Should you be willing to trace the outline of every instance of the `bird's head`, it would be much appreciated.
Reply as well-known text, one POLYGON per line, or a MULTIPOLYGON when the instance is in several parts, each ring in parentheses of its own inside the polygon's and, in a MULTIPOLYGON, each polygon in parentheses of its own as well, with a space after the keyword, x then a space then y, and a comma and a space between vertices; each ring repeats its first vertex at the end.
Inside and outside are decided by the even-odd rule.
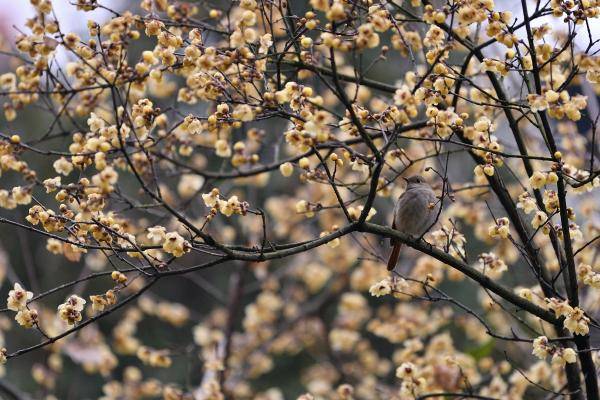
POLYGON ((428 185, 425 181, 423 177, 419 175, 414 175, 407 178, 403 177, 407 184, 407 190, 412 188, 417 187, 424 185, 428 185))

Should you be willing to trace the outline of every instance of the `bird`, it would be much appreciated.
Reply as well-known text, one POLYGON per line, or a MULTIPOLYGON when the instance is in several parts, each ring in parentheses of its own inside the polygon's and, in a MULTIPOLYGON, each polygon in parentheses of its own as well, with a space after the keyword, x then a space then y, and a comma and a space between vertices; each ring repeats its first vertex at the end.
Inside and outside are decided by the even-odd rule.
MULTIPOLYGON (((419 175, 415 175, 407 178, 403 177, 407 184, 405 192, 399 196, 394 208, 392 228, 408 235, 419 238, 427 232, 435 223, 439 213, 440 203, 430 185, 419 175)), ((396 239, 390 239, 390 243, 392 247, 392 251, 388 261, 387 267, 390 272, 394 269, 398 261, 401 249, 403 244, 396 239)))

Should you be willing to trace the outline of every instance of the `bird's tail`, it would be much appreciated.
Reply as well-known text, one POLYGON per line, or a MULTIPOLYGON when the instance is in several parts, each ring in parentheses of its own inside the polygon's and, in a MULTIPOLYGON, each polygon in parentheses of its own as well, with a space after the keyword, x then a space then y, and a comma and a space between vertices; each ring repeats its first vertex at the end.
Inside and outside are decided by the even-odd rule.
POLYGON ((401 249, 403 244, 399 242, 395 242, 394 241, 392 250, 387 266, 388 271, 392 271, 395 267, 398 261, 400 254, 401 249))

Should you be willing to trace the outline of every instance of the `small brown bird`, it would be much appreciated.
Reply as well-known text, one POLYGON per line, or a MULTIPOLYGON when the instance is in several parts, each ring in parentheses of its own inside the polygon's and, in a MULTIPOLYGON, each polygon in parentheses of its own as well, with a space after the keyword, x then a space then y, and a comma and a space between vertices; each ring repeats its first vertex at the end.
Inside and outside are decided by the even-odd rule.
MULTIPOLYGON (((417 238, 422 236, 434 224, 439 212, 440 204, 434 192, 428 183, 419 175, 415 175, 408 178, 403 178, 407 183, 406 191, 399 197, 395 205, 392 227, 394 229, 417 238)), ((392 252, 387 265, 389 271, 394 269, 399 259, 402 243, 396 240, 391 239, 392 252)))

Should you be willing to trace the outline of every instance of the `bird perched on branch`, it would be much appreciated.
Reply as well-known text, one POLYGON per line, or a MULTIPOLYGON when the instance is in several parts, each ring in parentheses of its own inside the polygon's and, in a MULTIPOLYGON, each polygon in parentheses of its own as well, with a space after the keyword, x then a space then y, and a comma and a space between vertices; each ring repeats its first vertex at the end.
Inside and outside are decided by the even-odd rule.
MULTIPOLYGON (((440 203, 430 185, 419 175, 415 175, 408 178, 403 178, 407 184, 406 190, 398 199, 395 205, 392 228, 408 235, 419 238, 427 232, 435 223, 439 213, 440 203)), ((389 271, 394 269, 398 261, 403 243, 395 239, 391 239, 392 252, 387 265, 389 271)))

